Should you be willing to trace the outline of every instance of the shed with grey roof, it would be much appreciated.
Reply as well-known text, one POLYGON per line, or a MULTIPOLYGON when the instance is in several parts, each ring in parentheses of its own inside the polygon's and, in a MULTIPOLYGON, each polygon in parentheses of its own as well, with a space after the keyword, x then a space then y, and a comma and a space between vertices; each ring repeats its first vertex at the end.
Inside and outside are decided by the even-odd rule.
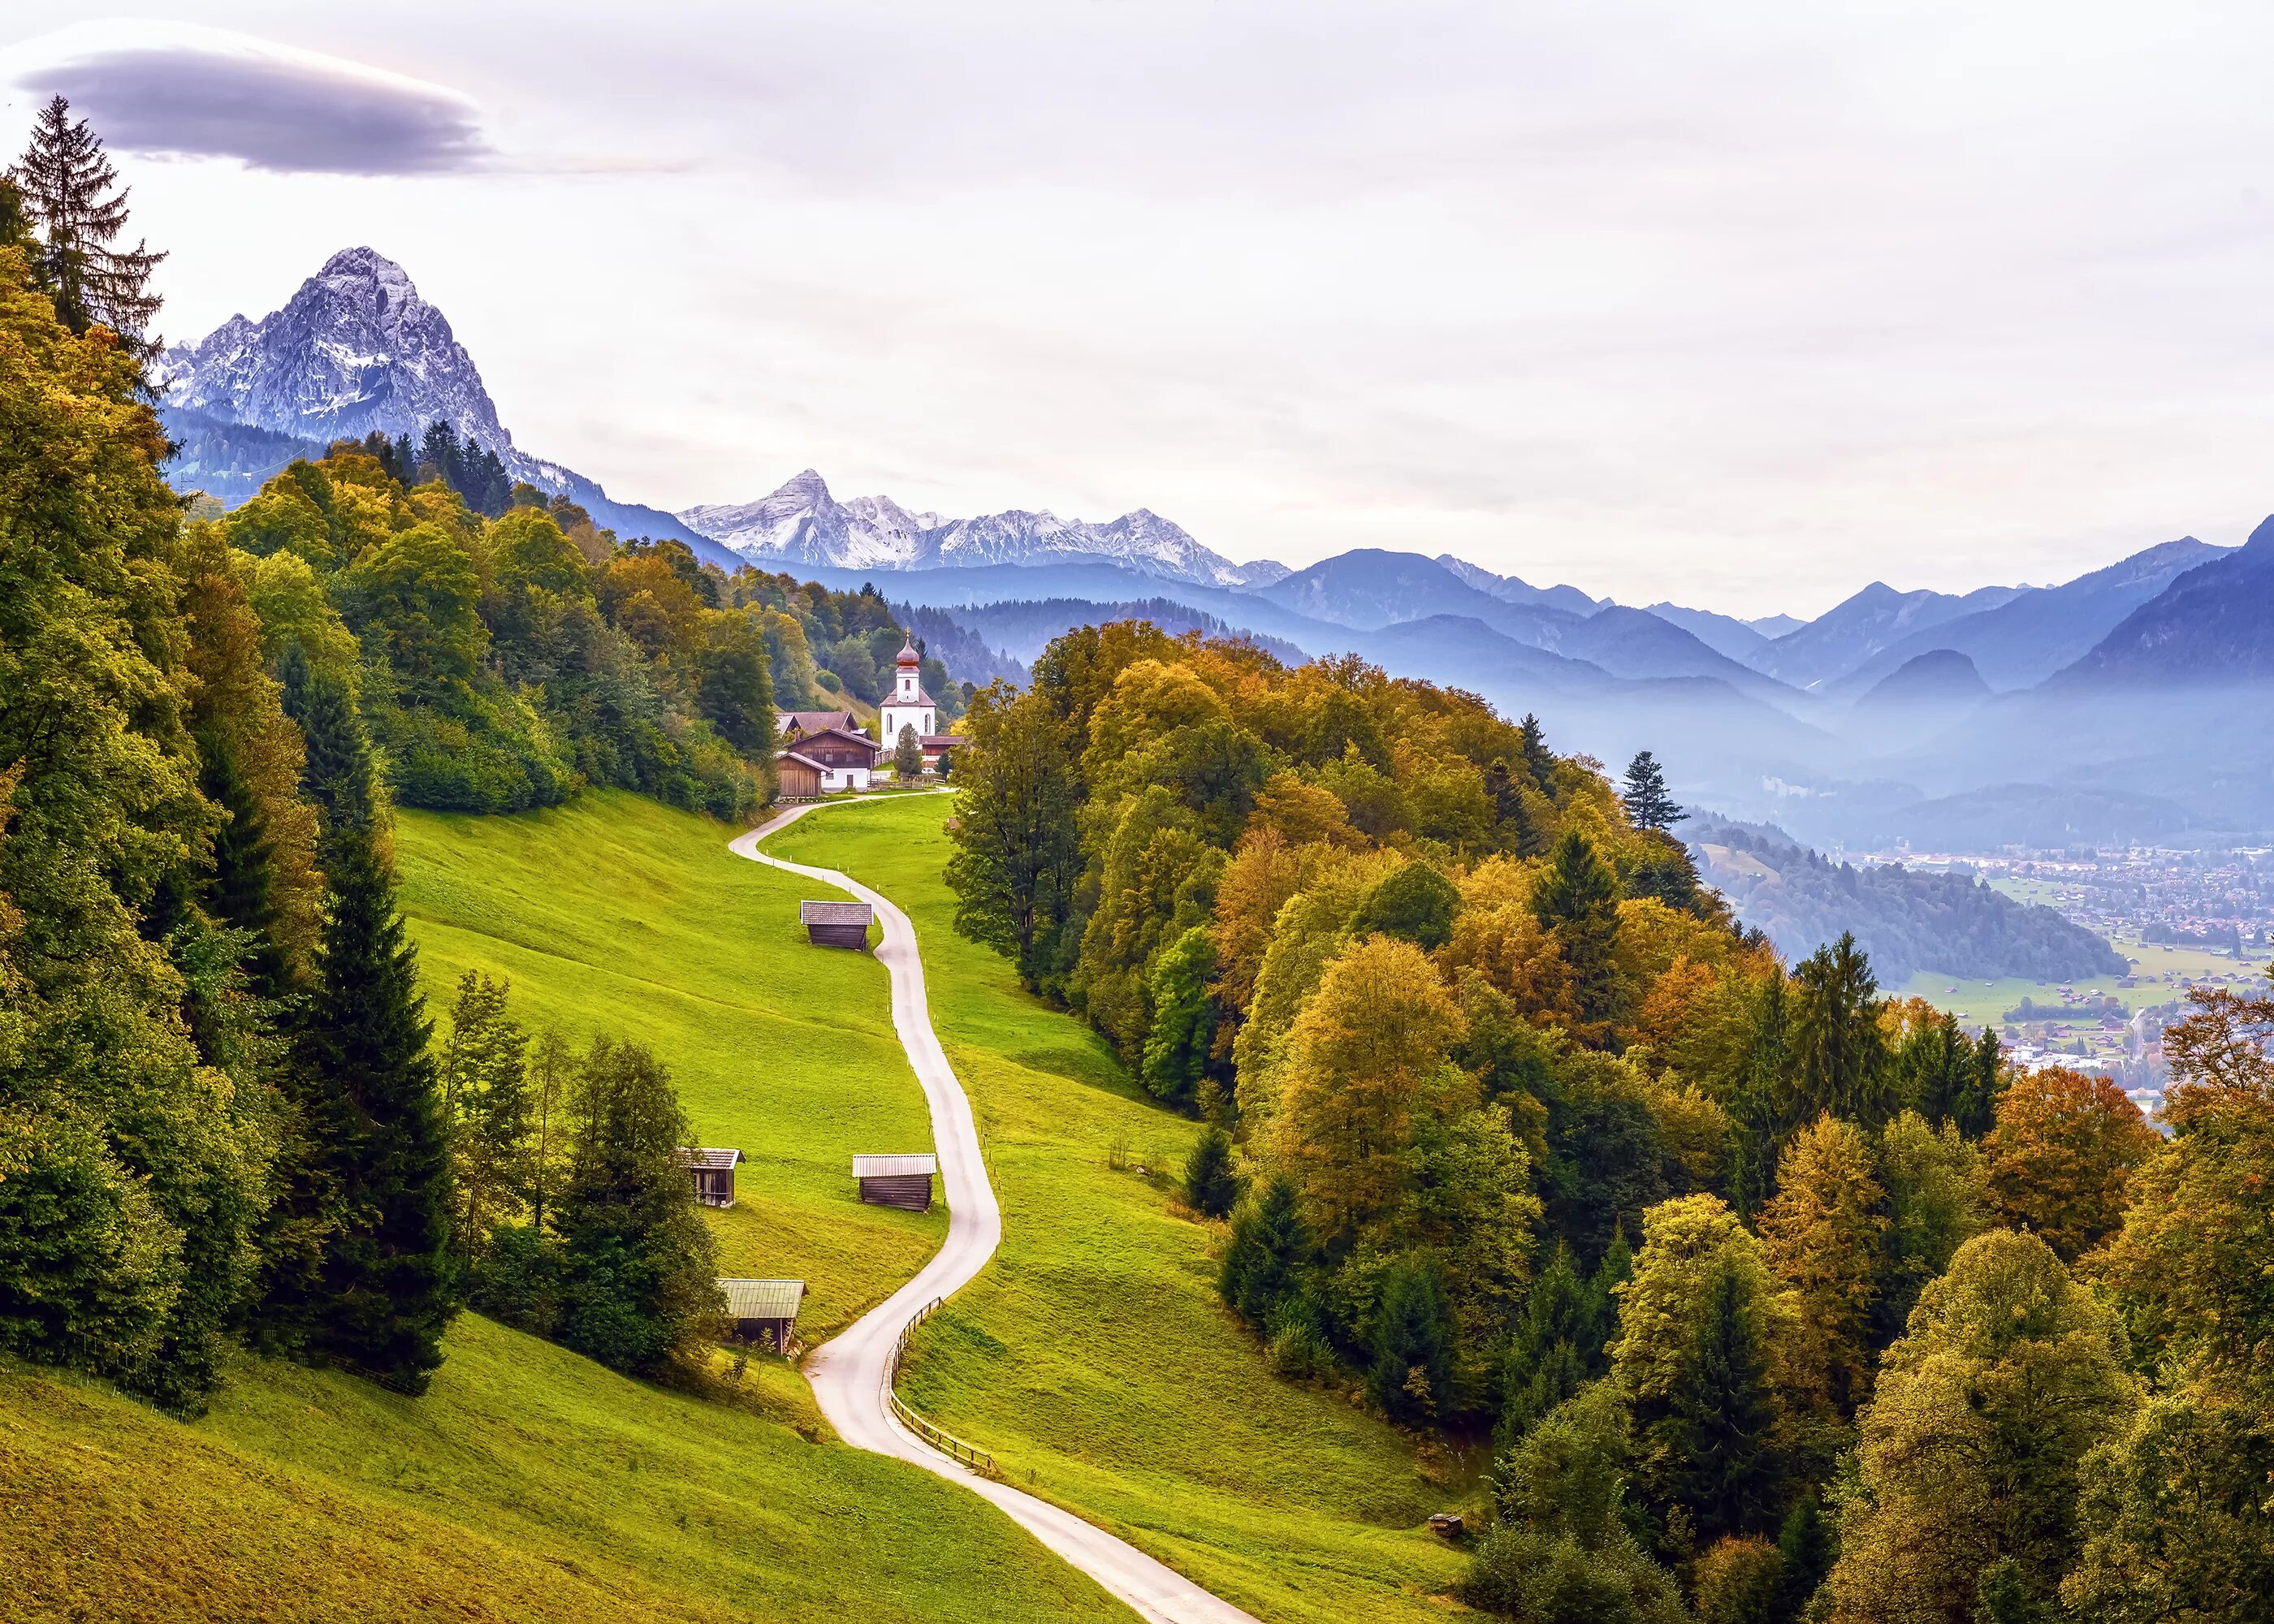
POLYGON ((800 920, 808 930, 810 944, 866 950, 869 932, 874 912, 870 903, 806 899, 800 903, 800 920))
POLYGON ((733 1325, 732 1335, 738 1341, 771 1346, 777 1353, 787 1353, 794 1338, 794 1326, 806 1284, 801 1280, 721 1278, 716 1282, 726 1299, 727 1315, 733 1325))
POLYGON ((932 1202, 932 1180, 937 1169, 937 1158, 933 1153, 857 1155, 853 1158, 853 1171, 862 1203, 888 1206, 915 1212, 928 1211, 932 1202))
POLYGON ((677 1153, 680 1164, 691 1171, 695 1198, 703 1206, 723 1208, 734 1206, 735 1168, 744 1157, 739 1147, 681 1147, 677 1153))

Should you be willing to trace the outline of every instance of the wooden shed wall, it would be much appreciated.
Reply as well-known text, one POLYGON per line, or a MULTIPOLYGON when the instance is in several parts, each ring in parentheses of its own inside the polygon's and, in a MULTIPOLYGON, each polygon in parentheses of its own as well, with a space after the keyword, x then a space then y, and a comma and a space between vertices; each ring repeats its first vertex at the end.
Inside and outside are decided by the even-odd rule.
POLYGON ((928 1211, 932 1199, 932 1179, 929 1174, 863 1177, 860 1181, 860 1199, 866 1204, 884 1205, 917 1212, 928 1211))
POLYGON ((848 924, 843 925, 814 923, 808 926, 810 944, 864 950, 868 944, 868 932, 866 924, 848 924))

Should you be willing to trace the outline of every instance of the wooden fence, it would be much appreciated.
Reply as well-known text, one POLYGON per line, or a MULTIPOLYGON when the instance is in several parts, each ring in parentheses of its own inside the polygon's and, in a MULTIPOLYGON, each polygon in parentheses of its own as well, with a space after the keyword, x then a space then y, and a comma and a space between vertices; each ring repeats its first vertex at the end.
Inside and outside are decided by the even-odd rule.
POLYGON ((992 1455, 965 1443, 927 1420, 902 1401, 897 1392, 897 1379, 903 1355, 916 1327, 942 1304, 945 1298, 936 1298, 920 1309, 897 1337, 888 1366, 886 1387, 889 1405, 894 1418, 931 1447, 990 1477, 999 1478, 1002 1475, 992 1455))

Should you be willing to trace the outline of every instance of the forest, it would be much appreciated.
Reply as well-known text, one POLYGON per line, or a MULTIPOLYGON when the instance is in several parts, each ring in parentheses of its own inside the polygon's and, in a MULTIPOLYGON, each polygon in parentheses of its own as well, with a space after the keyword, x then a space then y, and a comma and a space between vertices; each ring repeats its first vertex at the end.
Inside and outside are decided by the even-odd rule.
POLYGON ((1288 668, 1261 649, 1130 622, 1068 632, 1043 653, 1028 690, 982 689, 968 710, 950 869, 961 931, 1010 957, 1028 987, 1092 1023, 1157 1098, 1211 1122, 1184 1177, 1195 1219, 1220 1223, 1220 1290, 1281 1380, 1342 1385, 1405 1427, 1491 1449, 1494 1521, 1476 1541, 1465 1599, 1522 1620, 2247 1620, 2274 1593, 2274 1529, 2263 1492, 2274 1462, 2274 1253, 2263 1171, 2274 1150, 2274 999, 2208 994, 2169 1040, 2176 1079, 2165 1138, 2105 1079, 2006 1067, 1995 1036, 1880 990, 1868 957, 1846 933, 1791 965, 1697 880, 1653 764, 1638 759, 1622 793, 1592 761, 1555 755, 1535 718, 1508 723, 1477 699, 1342 660, 1288 668))
POLYGON ((1772 827, 1702 820, 1685 832, 1693 853, 1706 857, 1709 878, 1744 917, 1788 951, 1800 951, 1844 929, 1853 933, 1889 981, 1902 983, 1921 969, 1968 979, 2061 981, 2127 974, 2127 961, 2103 939, 2048 906, 2018 902, 1970 874, 1928 871, 1892 864, 1863 866, 1831 861, 1772 827))

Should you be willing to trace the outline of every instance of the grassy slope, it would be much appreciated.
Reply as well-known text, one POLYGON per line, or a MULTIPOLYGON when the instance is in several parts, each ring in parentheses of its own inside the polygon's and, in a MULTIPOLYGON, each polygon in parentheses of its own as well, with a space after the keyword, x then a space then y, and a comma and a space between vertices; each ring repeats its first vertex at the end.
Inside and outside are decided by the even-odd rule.
POLYGON ((403 812, 396 831, 402 904, 418 944, 431 1013, 442 1017, 457 978, 468 967, 511 978, 513 1006, 531 1026, 552 1022, 579 1045, 600 1029, 649 1044, 670 1066, 702 1143, 743 1148, 736 1208, 713 1216, 727 1274, 808 1280, 801 1334, 816 1342, 914 1273, 937 1246, 946 1219, 859 1205, 853 1198, 848 1160, 856 1152, 930 1149, 931 1139, 919 1087, 891 1030, 886 976, 867 955, 809 947, 796 921, 796 900, 816 887, 732 855, 719 825, 621 792, 589 793, 569 808, 506 818, 403 812))
POLYGON ((448 1361, 423 1399, 403 1399, 348 1377, 246 1359, 237 1364, 211 1417, 185 1427, 91 1383, 0 1362, 0 1611, 10 1624, 134 1619, 139 1624, 367 1620, 625 1624, 752 1620, 812 1624, 853 1617, 916 1623, 1128 1619, 1129 1615, 973 1496, 917 1470, 800 1435, 786 1419, 820 1432, 802 1380, 778 1364, 757 1372, 774 1419, 666 1394, 617 1378, 556 1348, 468 1316, 451 1333, 448 1361))
POLYGON ((778 855, 837 867, 878 887, 909 913, 920 936, 935 1025, 977 1109, 1005 1213, 1005 1242, 990 1267, 922 1332, 902 1390, 936 1420, 998 1454, 1013 1479, 1088 1515, 1269 1620, 1373 1621, 1442 1617, 1458 1557, 1420 1528, 1424 1517, 1462 1492, 1425 1478, 1410 1441, 1337 1395, 1293 1387, 1269 1376, 1254 1347, 1216 1303, 1209 1230, 1174 1212, 1163 1184, 1108 1165, 1117 1142, 1153 1169, 1180 1166, 1197 1127, 1145 1101, 1094 1033, 1022 993, 1005 960, 953 935, 940 801, 902 801, 834 808, 809 817, 768 843, 778 855))
MULTIPOLYGON (((11 1624, 60 1620, 1126 1620, 1130 1615, 978 1499, 915 1470, 830 1444, 802 1379, 779 1362, 751 1362, 749 1414, 631 1384, 547 1344, 465 1315, 428 1395, 407 1401, 343 1376, 247 1358, 236 1365, 210 1417, 185 1427, 90 1383, 0 1362, 0 1618, 11 1624)), ((493 820, 403 815, 397 859, 431 997, 471 966, 512 975, 519 1011, 582 1037, 600 1027, 640 1037, 670 1061, 705 1139, 748 1149, 739 1209, 719 1219, 729 1267, 809 1277, 807 1329, 847 1319, 929 1255, 945 1222, 861 1207, 851 1199, 845 1159, 858 1147, 930 1144, 920 1094, 889 1029, 882 970, 864 956, 808 949, 794 924, 797 883, 730 855, 720 826, 621 794, 593 794, 559 812, 493 820)))

